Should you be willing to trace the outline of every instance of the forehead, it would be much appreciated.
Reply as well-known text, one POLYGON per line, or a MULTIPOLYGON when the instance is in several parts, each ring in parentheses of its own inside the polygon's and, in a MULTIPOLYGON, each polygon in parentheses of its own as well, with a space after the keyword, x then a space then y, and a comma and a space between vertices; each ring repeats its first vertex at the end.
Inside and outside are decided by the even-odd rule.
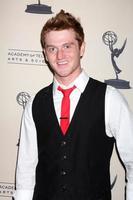
POLYGON ((53 30, 47 33, 45 39, 46 44, 58 44, 66 42, 69 42, 76 41, 76 36, 74 31, 72 30, 74 29, 68 29, 64 30, 54 31, 53 30))

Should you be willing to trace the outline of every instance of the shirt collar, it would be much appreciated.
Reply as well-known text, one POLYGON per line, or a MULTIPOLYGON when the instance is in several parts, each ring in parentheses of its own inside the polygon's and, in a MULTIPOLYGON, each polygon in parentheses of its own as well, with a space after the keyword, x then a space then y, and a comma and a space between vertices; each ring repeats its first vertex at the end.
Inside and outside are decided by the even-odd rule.
POLYGON ((78 90, 79 88, 79 90, 82 94, 89 80, 89 76, 87 74, 83 69, 82 71, 78 77, 69 85, 67 87, 63 85, 59 84, 59 83, 54 76, 53 83, 53 92, 54 96, 55 94, 58 90, 57 91, 58 86, 60 86, 65 89, 72 87, 74 84, 78 90))

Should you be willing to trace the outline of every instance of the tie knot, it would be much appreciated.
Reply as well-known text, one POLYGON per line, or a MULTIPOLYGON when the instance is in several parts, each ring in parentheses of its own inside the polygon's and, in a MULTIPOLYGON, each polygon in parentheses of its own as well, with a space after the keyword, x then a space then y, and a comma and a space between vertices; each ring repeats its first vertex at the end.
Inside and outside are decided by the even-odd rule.
POLYGON ((62 89, 59 85, 58 90, 62 92, 64 96, 70 96, 71 92, 77 87, 75 86, 74 86, 68 89, 62 89))

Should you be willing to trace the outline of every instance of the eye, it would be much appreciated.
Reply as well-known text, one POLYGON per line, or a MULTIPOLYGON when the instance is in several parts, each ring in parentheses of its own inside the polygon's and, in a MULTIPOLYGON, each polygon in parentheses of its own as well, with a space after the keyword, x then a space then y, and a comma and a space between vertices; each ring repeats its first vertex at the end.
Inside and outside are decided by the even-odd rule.
POLYGON ((56 53, 57 52, 57 48, 53 46, 49 46, 48 48, 47 46, 47 51, 50 53, 56 53))
POLYGON ((64 46, 64 49, 68 49, 71 48, 71 44, 64 44, 63 48, 64 46))

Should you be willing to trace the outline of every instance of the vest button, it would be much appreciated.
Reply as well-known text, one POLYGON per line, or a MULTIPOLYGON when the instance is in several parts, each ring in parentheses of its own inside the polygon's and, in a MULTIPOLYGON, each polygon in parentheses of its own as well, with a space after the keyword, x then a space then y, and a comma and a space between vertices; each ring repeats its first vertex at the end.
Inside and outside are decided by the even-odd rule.
POLYGON ((64 193, 67 189, 67 186, 65 185, 64 184, 61 188, 64 193))
POLYGON ((61 171, 61 175, 64 176, 68 173, 65 171, 61 171))
POLYGON ((65 155, 63 155, 63 160, 66 160, 67 158, 67 156, 65 155))
POLYGON ((66 145, 66 141, 62 141, 61 144, 62 147, 66 145))

